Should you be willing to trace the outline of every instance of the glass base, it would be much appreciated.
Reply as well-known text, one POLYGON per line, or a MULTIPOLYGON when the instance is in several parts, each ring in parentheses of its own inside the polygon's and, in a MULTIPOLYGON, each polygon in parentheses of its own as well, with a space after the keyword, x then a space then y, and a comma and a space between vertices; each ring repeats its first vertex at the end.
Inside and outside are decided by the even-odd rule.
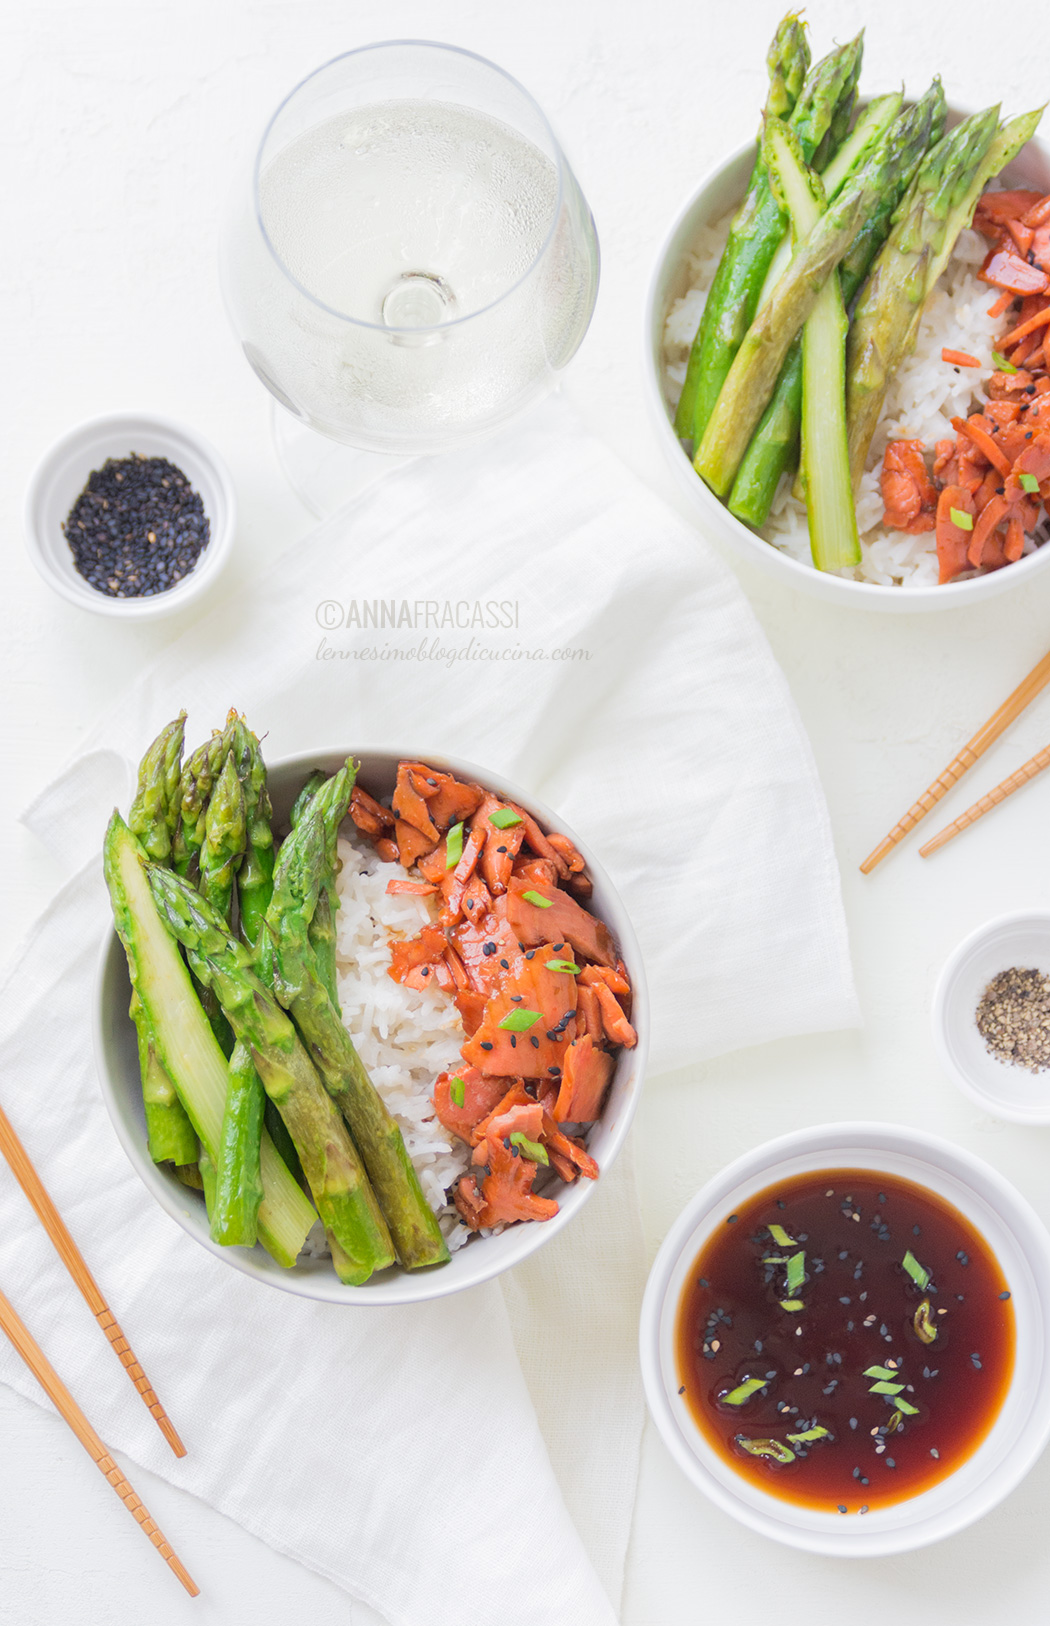
POLYGON ((320 519, 329 517, 387 475, 417 460, 414 456, 378 453, 354 448, 329 439, 304 424, 277 401, 271 400, 271 433, 279 464, 291 487, 310 512, 320 519))

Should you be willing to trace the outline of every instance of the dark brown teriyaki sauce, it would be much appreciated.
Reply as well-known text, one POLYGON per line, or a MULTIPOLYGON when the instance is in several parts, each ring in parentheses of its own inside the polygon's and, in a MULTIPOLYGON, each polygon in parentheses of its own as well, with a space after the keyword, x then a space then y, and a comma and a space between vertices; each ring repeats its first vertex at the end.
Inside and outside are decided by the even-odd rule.
POLYGON ((823 1511, 861 1513, 910 1498, 946 1477, 974 1452, 994 1422, 1011 1381, 1016 1329, 1008 1285, 988 1245, 954 1206, 928 1190, 896 1176, 846 1168, 804 1174, 758 1193, 717 1229, 695 1261, 680 1301, 676 1337, 680 1394, 709 1443, 737 1472, 770 1494, 823 1511))

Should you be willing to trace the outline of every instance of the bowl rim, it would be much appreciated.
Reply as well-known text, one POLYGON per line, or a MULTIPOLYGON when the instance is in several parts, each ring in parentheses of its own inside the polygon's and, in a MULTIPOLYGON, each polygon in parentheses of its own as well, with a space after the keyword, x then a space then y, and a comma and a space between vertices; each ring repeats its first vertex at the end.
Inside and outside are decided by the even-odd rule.
MULTIPOLYGON (((973 952, 989 938, 1010 928, 1038 925, 1044 927, 1050 951, 1050 910, 1033 908, 1005 912, 987 919, 960 941, 944 963, 938 977, 931 1005, 931 1025, 933 1042, 943 1068, 962 1093, 989 1114, 1007 1121, 1026 1124, 1034 1127, 1050 1125, 1050 1078, 1047 1082, 1047 1106, 1043 1111, 1033 1110, 982 1089, 961 1066, 948 1041, 948 1003, 956 978, 973 952)), ((1009 1077, 1009 1071, 1004 1067, 1004 1083, 1009 1077)))
MULTIPOLYGON (((1050 1233, 1027 1199, 994 1167, 966 1149, 930 1132, 884 1121, 858 1120, 814 1125, 782 1135, 746 1151, 713 1175, 685 1206, 663 1240, 646 1285, 640 1319, 639 1348, 643 1385, 649 1412, 667 1448, 688 1479, 719 1508, 749 1528, 795 1549, 836 1557, 876 1558, 913 1550, 955 1534, 989 1511, 1016 1487, 1042 1454, 1050 1435, 1050 1233), (1042 1336, 1042 1415, 1016 1439, 993 1472, 993 1484, 981 1479, 957 1503, 916 1524, 884 1529, 865 1521, 863 1536, 856 1520, 829 1520, 819 1529, 792 1522, 794 1505, 777 1497, 761 1497, 761 1508, 736 1496, 710 1474, 688 1444, 671 1404, 661 1363, 661 1323, 673 1277, 684 1255, 692 1258, 702 1244, 696 1233, 711 1212, 741 1185, 758 1190, 769 1183, 775 1168, 794 1157, 827 1153, 830 1158, 849 1149, 892 1157, 923 1158, 973 1193, 995 1215, 1016 1243, 1034 1277, 1032 1256, 1037 1255, 1042 1274, 1037 1283, 1042 1336)), ((1018 1354, 1023 1342, 1018 1326, 1018 1354)))
POLYGON ((147 619, 173 613, 191 603, 215 581, 228 559, 237 523, 236 494, 229 468, 214 444, 194 427, 168 414, 128 407, 84 418, 60 434, 37 459, 26 486, 22 507, 22 530, 25 549, 38 574, 52 590, 77 607, 114 618, 147 619), (38 510, 65 461, 75 454, 79 442, 107 431, 117 432, 138 426, 173 442, 172 461, 177 461, 179 443, 189 446, 210 472, 220 493, 224 512, 219 516, 209 512, 210 536, 196 566, 182 580, 158 594, 120 599, 99 593, 70 566, 69 573, 54 566, 40 538, 38 510))
MULTIPOLYGON (((671 249, 702 194, 729 170, 757 151, 753 139, 711 165, 677 209, 658 249, 648 281, 643 332, 646 393, 656 433, 668 462, 679 469, 677 484, 692 501, 701 518, 710 521, 718 537, 737 554, 784 582, 812 595, 857 609, 919 611, 966 607, 1029 580, 1036 569, 1050 565, 1050 542, 1009 567, 960 583, 946 585, 950 591, 938 584, 907 588, 851 580, 832 573, 822 573, 768 543, 735 518, 699 477, 682 479, 688 462, 674 433, 661 382, 658 333, 663 332, 663 316, 657 329, 657 304, 671 249)), ((1005 170, 1013 170, 1030 148, 1040 150, 1050 168, 1050 145, 1035 134, 1005 170)), ((974 110, 950 99, 947 104, 948 119, 966 117, 974 110)), ((878 91, 858 95, 856 106, 861 109, 878 91)))
MULTIPOLYGON (((118 1108, 118 1088, 106 1063, 103 996, 111 957, 124 952, 108 920, 96 963, 92 997, 92 1046, 99 1088, 118 1141, 149 1193, 189 1236, 229 1266, 265 1284, 300 1297, 332 1303, 386 1307, 443 1298, 490 1281, 530 1256, 560 1232, 591 1197, 600 1180, 576 1181, 559 1200, 559 1213, 550 1220, 507 1228, 516 1242, 505 1259, 498 1253, 486 1264, 476 1265, 467 1281, 450 1280, 446 1267, 411 1273, 396 1265, 359 1287, 341 1283, 331 1268, 316 1272, 277 1268, 261 1248, 222 1247, 211 1239, 196 1204, 188 1210, 171 1181, 150 1159, 144 1138, 131 1133, 118 1108)), ((631 919, 604 866, 563 820, 533 794, 523 795, 515 782, 466 760, 443 752, 416 752, 364 746, 352 751, 322 746, 285 755, 267 763, 268 776, 283 769, 310 772, 312 768, 351 757, 388 759, 391 766, 401 761, 420 761, 473 780, 521 803, 546 828, 564 832, 582 854, 593 879, 614 908, 604 910, 632 977, 632 1021, 639 1042, 628 1054, 633 1058, 632 1079, 603 1155, 600 1175, 606 1175, 621 1152, 635 1114, 645 1080, 650 1027, 650 1007, 644 964, 631 919)), ((465 1245, 476 1255, 485 1237, 465 1245)))

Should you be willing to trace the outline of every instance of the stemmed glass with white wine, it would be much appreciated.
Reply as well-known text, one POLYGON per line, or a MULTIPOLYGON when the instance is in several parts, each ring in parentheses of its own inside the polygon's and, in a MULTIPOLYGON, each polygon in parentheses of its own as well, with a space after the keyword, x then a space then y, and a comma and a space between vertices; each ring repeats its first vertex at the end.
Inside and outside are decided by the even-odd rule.
POLYGON ((282 103, 268 124, 254 162, 252 184, 238 194, 222 246, 222 279, 227 305, 248 361, 284 410, 274 414, 278 448, 291 481, 315 511, 325 513, 396 460, 454 448, 496 429, 549 388, 579 346, 593 312, 598 280, 598 246, 591 213, 542 110, 513 78, 480 56, 443 44, 407 41, 376 44, 337 57, 304 80, 282 103))

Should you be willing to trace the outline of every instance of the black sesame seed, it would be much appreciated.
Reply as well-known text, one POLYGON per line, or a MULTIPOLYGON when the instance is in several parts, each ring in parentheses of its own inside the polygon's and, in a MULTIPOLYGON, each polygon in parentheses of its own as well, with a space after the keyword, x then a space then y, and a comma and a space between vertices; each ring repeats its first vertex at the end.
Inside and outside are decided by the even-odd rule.
POLYGON ((512 1033, 510 1036, 510 1044, 512 1048, 516 1048, 516 1036, 512 1033))
POLYGON ((736 1223, 738 1219, 738 1215, 734 1213, 727 1217, 726 1223, 736 1223))
POLYGON ((685 1393, 685 1386, 683 1385, 678 1388, 677 1394, 681 1395, 685 1393))
POLYGON ((509 961, 505 958, 501 958, 500 964, 503 969, 509 969, 509 961))
POLYGON ((497 847, 496 851, 501 854, 505 854, 507 851, 507 847, 504 845, 502 845, 497 847))
POLYGON ((998 1296, 1001 1301, 1004 1301, 1010 1299, 1011 1295, 1009 1291, 1003 1291, 998 1296))
POLYGON ((491 1042, 481 1041, 480 1046, 483 1050, 490 1051, 493 1049, 493 1045, 491 1042))
POLYGON ((530 1038, 530 1042, 533 1047, 538 1049, 540 1041, 538 1037, 533 1034, 530 1038))

